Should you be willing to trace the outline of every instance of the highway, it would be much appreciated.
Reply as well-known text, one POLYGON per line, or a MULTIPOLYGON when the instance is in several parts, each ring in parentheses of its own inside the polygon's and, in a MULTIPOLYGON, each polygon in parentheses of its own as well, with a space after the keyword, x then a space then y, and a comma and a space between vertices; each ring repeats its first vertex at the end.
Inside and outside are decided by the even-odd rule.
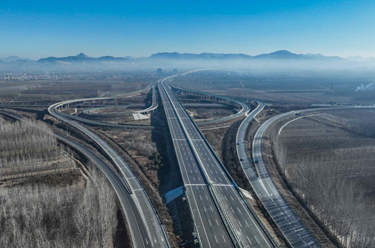
POLYGON ((154 110, 158 108, 158 96, 156 88, 157 84, 160 80, 159 80, 151 85, 152 97, 152 102, 151 106, 145 109, 137 111, 134 111, 134 113, 145 114, 154 110))
MULTIPOLYGON (((131 235, 131 240, 134 247, 166 247, 164 246, 154 245, 153 242, 149 242, 146 237, 148 237, 148 231, 140 212, 127 188, 126 184, 120 175, 114 170, 108 164, 89 149, 83 145, 73 140, 66 136, 62 136, 62 135, 55 132, 56 138, 67 145, 75 149, 81 153, 93 162, 105 175, 111 184, 117 195, 126 218, 126 222, 131 235)), ((17 114, 0 111, 0 113, 7 116, 20 121, 23 119, 23 116, 17 114)))
POLYGON ((274 247, 274 244, 261 224, 244 200, 237 187, 197 127, 184 108, 172 92, 167 82, 175 76, 161 80, 158 84, 159 91, 171 134, 176 154, 184 184, 187 198, 189 203, 199 241, 202 247, 274 247))
POLYGON ((68 138, 55 133, 55 135, 60 141, 77 150, 94 162, 97 167, 103 172, 111 184, 117 195, 121 204, 124 214, 125 212, 126 222, 131 235, 131 240, 134 247, 153 247, 152 243, 147 243, 144 237, 148 237, 147 229, 138 210, 121 177, 117 172, 113 170, 110 166, 94 153, 90 150, 77 142, 73 141, 68 138))
POLYGON ((262 154, 262 138, 265 131, 271 123, 276 120, 285 117, 285 116, 294 114, 294 111, 279 115, 268 120, 259 128, 254 138, 252 154, 253 160, 259 160, 255 164, 256 172, 253 168, 253 163, 246 151, 246 132, 249 125, 253 119, 264 107, 264 103, 257 100, 258 106, 243 121, 240 126, 236 136, 237 150, 237 154, 242 168, 246 176, 257 196, 261 201, 263 205, 291 247, 319 247, 312 234, 308 232, 306 228, 281 195, 274 184, 272 179, 269 174, 264 160, 262 154))
MULTIPOLYGON (((61 102, 56 108, 61 108, 66 105, 75 104, 79 102, 93 101, 102 100, 108 100, 113 99, 117 97, 129 96, 133 96, 145 91, 150 88, 152 91, 153 96, 152 97, 152 104, 150 107, 140 111, 140 113, 148 112, 157 108, 158 103, 157 100, 157 96, 155 88, 156 82, 155 82, 142 89, 135 91, 127 93, 114 96, 100 97, 94 98, 78 99, 61 102)), ((142 125, 120 124, 114 124, 102 122, 101 121, 91 120, 80 117, 59 112, 59 115, 68 119, 72 119, 88 125, 95 126, 100 126, 114 128, 120 128, 131 129, 135 128, 146 129, 153 129, 153 126, 142 125)))
POLYGON ((60 115, 69 119, 75 120, 90 126, 97 126, 113 128, 130 129, 151 129, 156 128, 153 126, 146 125, 142 125, 122 124, 114 124, 102 122, 103 121, 92 120, 68 114, 60 112, 60 115))
MULTIPOLYGON (((69 124, 85 134, 95 142, 111 159, 120 171, 123 178, 123 181, 135 204, 136 205, 147 231, 147 236, 143 236, 145 246, 160 247, 169 247, 169 243, 164 229, 152 204, 152 203, 142 185, 127 163, 119 156, 117 152, 104 141, 95 134, 77 122, 62 114, 57 109, 62 106, 77 102, 74 100, 70 100, 51 105, 48 109, 48 111, 51 115, 60 120, 69 124)), ((85 101, 85 99, 78 99, 77 101, 85 101)), ((137 232, 135 229, 133 232, 137 232)))
POLYGON ((238 101, 232 98, 220 95, 213 94, 211 93, 193 90, 183 88, 170 84, 169 84, 171 87, 177 90, 185 91, 194 93, 202 95, 206 95, 210 97, 213 97, 221 99, 227 101, 232 102, 242 107, 241 108, 237 113, 227 116, 217 119, 207 121, 203 121, 199 123, 200 125, 207 124, 212 124, 224 122, 238 118, 246 114, 250 109, 248 105, 240 101, 238 101))

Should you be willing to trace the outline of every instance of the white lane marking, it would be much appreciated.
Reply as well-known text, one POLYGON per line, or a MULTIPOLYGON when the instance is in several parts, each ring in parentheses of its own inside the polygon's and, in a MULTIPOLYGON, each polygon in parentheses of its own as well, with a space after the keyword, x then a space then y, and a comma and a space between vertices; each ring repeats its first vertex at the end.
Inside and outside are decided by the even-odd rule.
POLYGON ((259 242, 256 236, 254 236, 254 237, 258 244, 259 244, 259 242))
MULTIPOLYGON (((210 246, 211 248, 211 244, 208 238, 207 232, 204 225, 202 225, 203 231, 207 240, 209 248, 210 246)), ((194 191, 192 191, 193 200, 194 202, 196 207, 198 206, 195 196, 194 191)), ((182 161, 182 166, 185 172, 185 175, 187 175, 187 173, 185 163, 183 159, 182 161)), ((203 220, 200 211, 196 211, 198 212, 198 216, 201 222, 202 224, 203 222, 203 220)), ((177 148, 176 152, 179 152, 181 154, 180 148, 177 144, 177 148)), ((188 184, 190 184, 190 180, 187 176, 188 184)), ((198 234, 200 241, 201 239, 201 238, 198 231, 198 234)), ((204 187, 202 184, 202 188, 204 189, 204 187)), ((174 128, 170 129, 173 130, 173 129, 174 128)))
POLYGON ((305 116, 300 116, 302 117, 299 117, 290 121, 289 121, 286 123, 279 129, 278 134, 279 135, 280 135, 282 131, 285 127, 286 126, 292 122, 293 122, 304 117, 305 116))
POLYGON ((250 243, 251 246, 252 244, 251 240, 247 237, 246 236, 247 241, 250 243))
POLYGON ((214 237, 217 244, 218 242, 216 235, 214 235, 214 237))

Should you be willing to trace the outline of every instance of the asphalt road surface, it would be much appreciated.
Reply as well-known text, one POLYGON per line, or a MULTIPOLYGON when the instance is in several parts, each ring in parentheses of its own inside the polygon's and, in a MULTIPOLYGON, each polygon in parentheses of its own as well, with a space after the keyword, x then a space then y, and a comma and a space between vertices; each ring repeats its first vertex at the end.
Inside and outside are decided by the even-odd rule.
POLYGON ((154 83, 151 85, 152 97, 152 105, 147 108, 142 110, 136 111, 133 112, 137 113, 143 113, 147 114, 149 112, 154 110, 158 108, 158 96, 156 88, 157 83, 161 80, 158 80, 158 81, 154 83))
MULTIPOLYGON (((55 133, 57 139, 80 152, 94 163, 105 175, 111 184, 115 191, 118 197, 126 217, 126 222, 131 235, 131 241, 134 247, 165 247, 167 246, 154 245, 157 243, 151 241, 147 239, 148 235, 148 231, 144 221, 139 210, 138 209, 121 176, 115 171, 104 161, 93 152, 89 149, 83 145, 74 141, 68 137, 55 133)), ((0 111, 0 113, 7 116, 20 121, 23 119, 23 116, 17 114, 0 111)))
MULTIPOLYGON (((65 116, 62 116, 57 109, 61 106, 76 102, 74 100, 70 100, 68 101, 62 102, 51 105, 48 110, 51 115, 69 124, 85 134, 101 147, 104 152, 108 155, 120 171, 122 175, 124 184, 127 190, 130 194, 139 212, 147 231, 147 236, 143 236, 145 246, 158 247, 170 247, 164 229, 150 200, 146 192, 136 176, 132 171, 127 163, 119 156, 117 152, 104 141, 95 134, 77 122, 72 120, 65 116)), ((137 230, 131 230, 131 232, 137 232, 137 230)), ((80 99, 76 101, 83 101, 80 99)))
POLYGON ((182 88, 174 85, 170 85, 172 88, 183 91, 191 92, 199 94, 217 98, 222 99, 226 101, 232 102, 240 106, 241 106, 241 108, 237 113, 217 119, 207 121, 203 121, 199 123, 201 124, 212 124, 217 123, 224 122, 238 118, 246 114, 250 109, 248 105, 240 101, 235 100, 235 99, 220 95, 218 95, 206 92, 198 91, 187 89, 182 88))
POLYGON ((248 116, 242 123, 237 133, 236 141, 237 145, 237 153, 243 170, 253 189, 265 208, 280 230, 291 247, 319 247, 313 236, 307 230, 296 214, 292 210, 278 191, 271 178, 266 167, 266 165, 262 155, 262 139, 264 132, 271 123, 277 119, 282 118, 293 113, 282 114, 267 121, 259 128, 254 138, 252 155, 254 161, 259 160, 255 165, 256 171, 254 171, 253 164, 246 151, 246 131, 250 123, 253 119, 264 107, 264 103, 258 101, 258 106, 248 116))
POLYGON ((55 134, 58 139, 69 146, 74 148, 80 152, 92 161, 93 161, 98 168, 104 173, 114 189, 118 197, 126 217, 126 222, 129 228, 128 228, 131 233, 131 237, 132 241, 134 247, 153 247, 150 241, 147 244, 145 237, 149 236, 148 235, 147 229, 137 208, 131 196, 127 190, 121 178, 110 166, 94 153, 88 149, 84 146, 78 143, 58 134, 55 134))
POLYGON ((233 246, 244 247, 273 247, 273 244, 269 237, 248 207, 221 163, 212 150, 197 127, 184 108, 172 92, 166 82, 172 78, 170 77, 161 81, 158 86, 168 123, 185 187, 186 193, 190 206, 199 240, 202 247, 229 247, 233 246))

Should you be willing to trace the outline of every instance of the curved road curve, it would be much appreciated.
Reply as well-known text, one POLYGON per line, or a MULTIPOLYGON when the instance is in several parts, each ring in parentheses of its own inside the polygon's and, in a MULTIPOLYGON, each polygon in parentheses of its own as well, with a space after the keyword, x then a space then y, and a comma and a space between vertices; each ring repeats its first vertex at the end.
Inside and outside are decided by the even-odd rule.
POLYGON ((178 90, 191 92, 203 95, 205 95, 221 99, 232 102, 240 106, 241 106, 241 110, 238 112, 229 116, 227 116, 217 119, 206 121, 199 122, 199 125, 212 124, 214 124, 231 120, 238 118, 247 114, 250 109, 248 105, 242 102, 229 97, 214 94, 206 92, 200 91, 191 90, 182 88, 169 83, 168 85, 173 88, 178 90))
POLYGON ((257 114, 264 109, 264 102, 257 101, 258 105, 243 121, 238 130, 236 138, 237 154, 242 168, 250 184, 270 216, 278 227, 291 247, 319 247, 313 236, 306 228, 278 191, 271 178, 266 167, 262 154, 262 139, 264 132, 273 121, 295 113, 295 111, 290 112, 279 115, 268 120, 258 129, 255 135, 252 148, 253 161, 259 160, 255 165, 256 171, 254 171, 252 161, 246 151, 246 132, 250 123, 257 114))
MULTIPOLYGON (((70 100, 51 105, 48 109, 48 111, 51 115, 60 120, 69 124, 85 134, 101 147, 104 152, 108 155, 120 171, 123 177, 123 181, 134 202, 147 230, 147 236, 143 237, 144 241, 142 244, 136 244, 136 247, 170 247, 168 239, 163 226, 151 201, 142 185, 127 163, 121 158, 118 153, 103 140, 95 134, 77 122, 72 120, 68 117, 61 115, 57 108, 77 101, 75 100, 70 100)), ((138 232, 136 227, 129 227, 132 234, 133 243, 135 242, 134 237, 135 236, 134 232, 138 232)), ((84 99, 79 99, 78 101, 86 100, 84 99)))
MULTIPOLYGON (((85 146, 73 140, 68 137, 62 135, 54 132, 54 134, 58 140, 77 150, 93 162, 105 175, 115 191, 119 199, 122 208, 126 218, 126 222, 129 228, 131 236, 131 240, 134 247, 159 247, 161 246, 156 246, 149 242, 144 238, 148 236, 148 231, 143 220, 141 215, 138 209, 121 176, 115 171, 103 160, 99 157, 93 152, 85 146)), ((17 114, 0 111, 0 114, 2 114, 22 122, 23 116, 17 114)))

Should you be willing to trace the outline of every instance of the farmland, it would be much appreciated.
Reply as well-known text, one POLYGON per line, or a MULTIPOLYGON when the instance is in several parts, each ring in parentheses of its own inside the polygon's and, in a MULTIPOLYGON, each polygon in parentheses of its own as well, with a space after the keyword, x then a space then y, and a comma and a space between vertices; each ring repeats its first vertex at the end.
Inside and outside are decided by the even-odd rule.
POLYGON ((261 71, 231 72, 217 71, 215 72, 202 72, 181 77, 175 80, 173 83, 179 86, 196 90, 207 91, 212 93, 246 99, 255 99, 277 104, 283 103, 290 104, 321 104, 336 103, 343 104, 366 103, 374 103, 374 91, 356 91, 358 86, 368 84, 371 74, 367 72, 357 73, 348 73, 340 71, 304 72, 290 72, 286 74, 280 73, 262 73, 261 71))

